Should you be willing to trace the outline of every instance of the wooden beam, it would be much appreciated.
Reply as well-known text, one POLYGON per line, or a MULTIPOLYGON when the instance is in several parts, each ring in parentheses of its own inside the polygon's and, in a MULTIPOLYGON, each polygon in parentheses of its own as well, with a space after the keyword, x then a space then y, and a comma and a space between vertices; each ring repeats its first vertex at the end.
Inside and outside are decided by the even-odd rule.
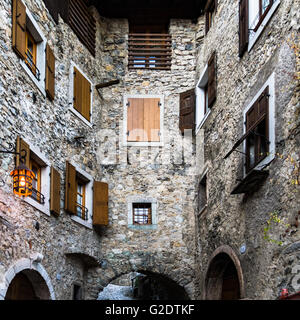
POLYGON ((114 85, 119 83, 120 81, 121 80, 117 79, 115 80, 114 80, 102 83, 96 85, 96 89, 98 90, 98 89, 114 85))

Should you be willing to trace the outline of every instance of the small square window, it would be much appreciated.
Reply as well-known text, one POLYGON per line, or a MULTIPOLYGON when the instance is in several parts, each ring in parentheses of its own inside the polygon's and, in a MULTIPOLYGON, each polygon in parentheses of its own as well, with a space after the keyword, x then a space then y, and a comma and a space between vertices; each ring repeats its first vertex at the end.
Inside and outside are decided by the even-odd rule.
POLYGON ((81 300, 83 299, 82 292, 82 287, 80 285, 74 284, 73 287, 73 293, 72 300, 81 300))
POLYGON ((151 205, 151 203, 133 203, 133 224, 138 225, 147 225, 152 224, 151 205))

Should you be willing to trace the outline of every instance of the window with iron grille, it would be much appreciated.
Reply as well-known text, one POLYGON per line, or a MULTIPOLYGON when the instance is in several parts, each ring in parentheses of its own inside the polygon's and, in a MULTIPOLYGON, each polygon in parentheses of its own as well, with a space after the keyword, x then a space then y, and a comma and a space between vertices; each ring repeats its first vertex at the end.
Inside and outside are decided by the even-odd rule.
POLYGON ((79 177, 77 175, 76 180, 77 189, 76 194, 76 215, 82 219, 86 221, 88 220, 88 210, 86 207, 86 186, 87 182, 79 177))
POLYGON ((151 205, 151 203, 133 203, 133 224, 136 225, 147 225, 152 224, 151 205))

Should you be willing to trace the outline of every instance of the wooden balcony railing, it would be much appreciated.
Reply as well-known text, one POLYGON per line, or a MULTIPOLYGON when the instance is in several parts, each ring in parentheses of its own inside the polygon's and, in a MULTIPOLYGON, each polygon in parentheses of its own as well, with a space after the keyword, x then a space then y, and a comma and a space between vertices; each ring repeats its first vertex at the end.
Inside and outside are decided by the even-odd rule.
POLYGON ((171 64, 172 52, 171 43, 172 45, 171 35, 167 34, 151 34, 133 33, 129 35, 129 41, 128 45, 129 53, 129 59, 128 63, 129 69, 134 69, 139 68, 148 69, 171 70, 171 64))

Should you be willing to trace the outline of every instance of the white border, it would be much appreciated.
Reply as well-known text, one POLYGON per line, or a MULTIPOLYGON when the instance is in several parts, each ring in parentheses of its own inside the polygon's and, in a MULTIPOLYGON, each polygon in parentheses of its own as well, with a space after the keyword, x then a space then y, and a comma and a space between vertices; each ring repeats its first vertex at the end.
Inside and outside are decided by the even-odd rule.
MULTIPOLYGON (((250 38, 249 36, 248 52, 250 52, 256 42, 267 24, 276 10, 280 3, 280 0, 277 0, 272 6, 267 14, 263 20, 261 24, 253 37, 250 42, 250 38)), ((251 22, 249 20, 248 24, 248 28, 250 28, 250 24, 251 22)), ((247 0, 250 1, 254 1, 252 0, 247 0)))
POLYGON ((93 83, 82 70, 79 66, 72 61, 70 61, 69 80, 69 110, 74 114, 87 125, 92 128, 92 123, 93 103, 93 95, 94 91, 93 89, 94 85, 93 83), (91 85, 91 90, 90 117, 90 121, 89 121, 76 110, 73 103, 74 94, 73 89, 74 91, 74 66, 82 74, 91 85))
POLYGON ((71 219, 76 222, 90 229, 93 229, 93 223, 92 219, 93 211, 93 182, 94 180, 92 176, 86 172, 81 169, 80 167, 75 164, 71 162, 70 162, 75 168, 77 172, 84 176, 85 178, 89 180, 89 181, 86 185, 86 207, 88 210, 88 220, 86 221, 79 217, 75 215, 71 215, 71 219))
MULTIPOLYGON (((252 169, 259 169, 263 167, 272 161, 275 157, 275 73, 273 72, 266 82, 246 107, 243 112, 244 126, 244 135, 246 132, 246 114, 268 85, 269 87, 269 142, 270 140, 269 149, 269 155, 255 166, 256 167, 252 169)), ((243 152, 246 153, 246 138, 243 144, 243 152)), ((246 169, 243 165, 244 176, 246 176, 246 169)))
POLYGON ((35 77, 30 69, 26 64, 22 58, 20 58, 20 64, 40 91, 44 97, 46 97, 45 84, 45 80, 46 56, 45 52, 46 48, 47 40, 39 27, 33 16, 23 1, 22 1, 26 8, 26 19, 28 18, 31 22, 37 33, 38 33, 42 40, 41 42, 37 44, 37 68, 39 69, 40 73, 40 80, 39 80, 35 77))
POLYGON ((44 195, 45 199, 45 203, 43 204, 38 203, 37 201, 29 197, 26 197, 21 200, 29 204, 43 213, 49 216, 50 216, 50 204, 49 206, 50 200, 50 175, 51 165, 46 157, 41 153, 39 148, 35 147, 31 142, 27 142, 29 141, 25 139, 23 140, 29 145, 30 151, 34 153, 44 164, 45 162, 45 166, 42 166, 41 171, 41 180, 42 182, 41 186, 41 190, 40 192, 44 195))
POLYGON ((146 94, 126 94, 125 96, 124 94, 123 105, 123 140, 123 146, 130 146, 141 147, 145 146, 146 147, 151 146, 155 147, 160 146, 164 146, 164 96, 162 95, 146 94), (127 104, 127 100, 131 98, 159 98, 161 103, 160 110, 160 142, 128 142, 127 139, 127 111, 128 109, 127 104))
POLYGON ((207 84, 208 80, 208 64, 206 64, 201 74, 197 83, 195 92, 196 94, 196 135, 202 127, 211 112, 211 109, 207 107, 207 111, 204 115, 203 105, 204 105, 205 94, 203 88, 207 84))

